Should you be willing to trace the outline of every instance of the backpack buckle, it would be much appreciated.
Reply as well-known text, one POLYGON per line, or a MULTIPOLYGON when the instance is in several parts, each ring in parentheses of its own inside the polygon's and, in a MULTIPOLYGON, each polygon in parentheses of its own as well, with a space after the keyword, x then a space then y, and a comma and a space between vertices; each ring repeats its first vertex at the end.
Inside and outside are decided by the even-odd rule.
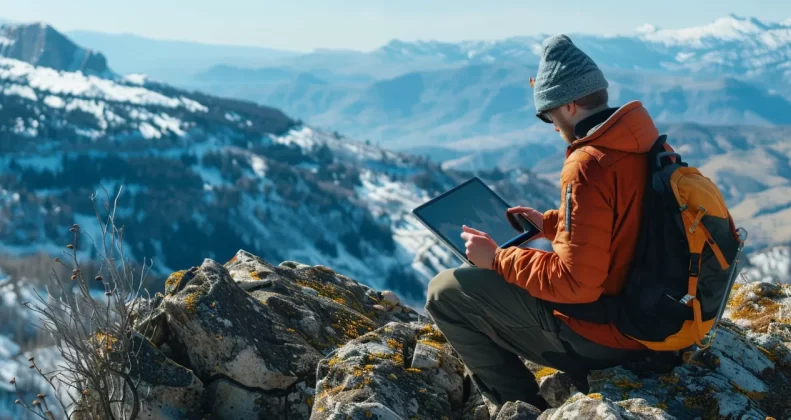
POLYGON ((680 303, 684 305, 688 305, 690 301, 691 301, 696 298, 695 297, 691 295, 687 294, 679 300, 680 303))
POLYGON ((692 277, 698 277, 699 273, 699 269, 701 254, 699 253, 694 253, 690 255, 690 261, 689 276, 692 277))

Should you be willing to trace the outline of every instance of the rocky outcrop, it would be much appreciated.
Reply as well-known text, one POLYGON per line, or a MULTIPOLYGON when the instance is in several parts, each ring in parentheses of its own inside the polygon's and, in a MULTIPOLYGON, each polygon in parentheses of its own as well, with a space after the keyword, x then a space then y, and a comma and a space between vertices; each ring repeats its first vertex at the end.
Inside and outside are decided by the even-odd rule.
POLYGON ((143 413, 146 418, 303 419, 319 420, 350 419, 444 419, 485 420, 607 418, 618 419, 739 419, 790 418, 791 406, 785 398, 791 378, 791 356, 788 317, 791 309, 788 286, 757 283, 738 286, 730 302, 726 318, 711 348, 687 352, 674 364, 644 363, 591 372, 587 384, 577 384, 563 373, 526 362, 539 381, 542 396, 552 408, 542 412, 523 402, 510 402, 500 407, 488 402, 465 379, 464 365, 436 327, 410 308, 403 307, 395 293, 378 292, 328 268, 289 262, 274 266, 242 250, 224 266, 209 259, 199 266, 171 274, 165 292, 142 304, 154 310, 148 316, 135 319, 135 326, 150 340, 141 362, 143 385, 147 390, 143 413))
POLYGON ((79 71, 87 75, 92 75, 102 77, 112 77, 113 73, 108 68, 106 59, 103 54, 80 47, 49 25, 43 24, 29 24, 25 25, 0 25, 0 56, 21 60, 37 66, 49 67, 58 70, 73 72, 79 71))

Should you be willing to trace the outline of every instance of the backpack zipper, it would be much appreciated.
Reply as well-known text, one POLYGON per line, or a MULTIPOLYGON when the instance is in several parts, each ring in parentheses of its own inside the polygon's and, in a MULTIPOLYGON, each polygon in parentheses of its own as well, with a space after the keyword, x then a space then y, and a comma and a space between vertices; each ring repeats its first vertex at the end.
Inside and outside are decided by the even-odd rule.
POLYGON ((565 219, 565 231, 571 232, 571 220, 572 200, 571 202, 572 194, 572 185, 570 181, 566 188, 566 196, 565 219))

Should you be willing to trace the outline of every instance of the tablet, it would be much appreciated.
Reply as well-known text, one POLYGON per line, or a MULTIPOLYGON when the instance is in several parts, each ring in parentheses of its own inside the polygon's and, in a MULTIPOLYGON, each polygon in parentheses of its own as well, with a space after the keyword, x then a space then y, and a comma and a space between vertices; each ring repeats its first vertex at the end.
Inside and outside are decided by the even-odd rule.
POLYGON ((526 218, 520 215, 512 216, 507 211, 511 206, 476 176, 412 210, 412 212, 421 223, 432 232, 460 258, 465 262, 470 263, 466 256, 465 241, 460 237, 463 225, 485 232, 502 248, 521 245, 540 233, 540 229, 526 218))

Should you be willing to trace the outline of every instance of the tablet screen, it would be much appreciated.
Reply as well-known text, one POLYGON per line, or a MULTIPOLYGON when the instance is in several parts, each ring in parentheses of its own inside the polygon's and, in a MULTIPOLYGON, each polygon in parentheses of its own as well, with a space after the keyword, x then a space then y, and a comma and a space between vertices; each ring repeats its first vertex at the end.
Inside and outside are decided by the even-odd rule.
MULTIPOLYGON (((465 242, 460 236, 463 224, 488 234, 498 245, 502 245, 519 234, 511 225, 506 216, 507 210, 510 206, 479 179, 474 178, 470 180, 417 208, 413 211, 434 233, 443 237, 446 242, 452 244, 461 255, 466 255, 465 242)), ((534 229, 533 235, 538 233, 538 229, 534 229)))

